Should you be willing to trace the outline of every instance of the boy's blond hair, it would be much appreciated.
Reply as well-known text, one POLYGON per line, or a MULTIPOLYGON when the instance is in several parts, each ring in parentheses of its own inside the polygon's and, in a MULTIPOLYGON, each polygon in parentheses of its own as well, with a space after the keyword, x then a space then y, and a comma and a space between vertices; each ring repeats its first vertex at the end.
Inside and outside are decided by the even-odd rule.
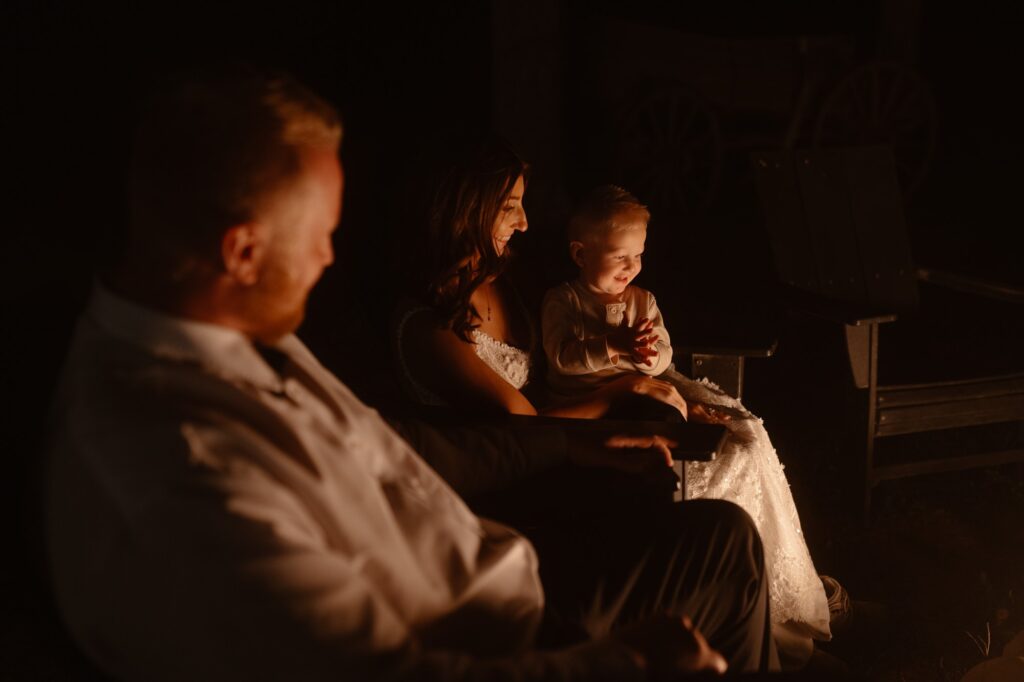
POLYGON ((614 185, 602 185, 591 191, 577 207, 569 220, 568 235, 570 242, 591 243, 605 239, 612 231, 627 228, 618 218, 627 215, 634 220, 638 218, 646 225, 650 218, 650 211, 633 194, 621 187, 614 185))

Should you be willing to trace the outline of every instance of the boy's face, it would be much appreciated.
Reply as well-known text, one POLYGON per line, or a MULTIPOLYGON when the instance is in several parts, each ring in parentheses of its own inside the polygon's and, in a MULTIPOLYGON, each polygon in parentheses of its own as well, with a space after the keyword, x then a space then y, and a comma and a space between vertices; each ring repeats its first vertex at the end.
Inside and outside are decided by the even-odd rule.
POLYGON ((641 270, 641 259, 644 249, 646 237, 646 224, 641 221, 618 222, 617 228, 608 234, 604 240, 585 245, 574 241, 572 246, 574 259, 581 269, 581 279, 594 294, 615 297, 620 296, 641 270))

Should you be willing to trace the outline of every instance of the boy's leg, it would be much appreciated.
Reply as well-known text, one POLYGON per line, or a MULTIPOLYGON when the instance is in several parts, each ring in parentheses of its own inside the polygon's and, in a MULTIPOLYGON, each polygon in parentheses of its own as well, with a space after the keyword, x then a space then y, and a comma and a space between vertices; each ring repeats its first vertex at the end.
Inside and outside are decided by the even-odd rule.
POLYGON ((671 505, 656 503, 594 517, 572 527, 552 529, 533 539, 540 555, 542 577, 550 608, 558 620, 578 623, 593 636, 601 636, 616 627, 661 611, 690 616, 709 642, 726 657, 732 672, 777 669, 777 660, 771 638, 762 548, 755 528, 746 513, 728 502, 705 500, 671 505))

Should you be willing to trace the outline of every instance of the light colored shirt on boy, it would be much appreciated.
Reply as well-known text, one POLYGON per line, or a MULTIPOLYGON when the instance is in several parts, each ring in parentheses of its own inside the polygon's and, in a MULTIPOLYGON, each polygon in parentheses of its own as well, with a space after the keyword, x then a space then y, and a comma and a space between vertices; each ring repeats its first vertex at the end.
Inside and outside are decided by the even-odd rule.
POLYGON ((628 372, 639 372, 652 376, 660 375, 672 365, 672 349, 670 339, 654 297, 650 292, 635 286, 627 286, 619 303, 604 303, 577 279, 552 288, 545 295, 542 307, 543 344, 548 362, 548 382, 552 391, 566 395, 585 393, 601 386, 628 372), (628 354, 617 354, 608 347, 608 334, 624 323, 630 327, 643 317, 653 322, 652 334, 659 336, 655 346, 658 355, 650 357, 651 365, 634 362, 628 354))

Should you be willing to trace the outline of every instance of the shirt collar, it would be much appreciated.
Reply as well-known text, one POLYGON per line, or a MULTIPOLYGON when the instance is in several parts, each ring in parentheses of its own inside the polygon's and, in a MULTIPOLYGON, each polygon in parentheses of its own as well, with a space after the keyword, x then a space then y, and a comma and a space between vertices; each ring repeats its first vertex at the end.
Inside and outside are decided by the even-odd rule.
MULTIPOLYGON (((196 362, 215 374, 244 380, 267 390, 276 391, 281 390, 281 379, 256 350, 251 339, 237 330, 214 324, 174 316, 131 302, 115 294, 101 284, 95 283, 86 314, 106 332, 120 339, 144 348, 158 357, 179 361, 196 362)), ((290 335, 275 345, 280 351, 291 345, 290 335)))
POLYGON ((594 306, 614 311, 625 310, 626 306, 626 301, 622 301, 607 303, 599 299, 579 277, 570 282, 571 286, 575 289, 580 297, 588 301, 594 306))

